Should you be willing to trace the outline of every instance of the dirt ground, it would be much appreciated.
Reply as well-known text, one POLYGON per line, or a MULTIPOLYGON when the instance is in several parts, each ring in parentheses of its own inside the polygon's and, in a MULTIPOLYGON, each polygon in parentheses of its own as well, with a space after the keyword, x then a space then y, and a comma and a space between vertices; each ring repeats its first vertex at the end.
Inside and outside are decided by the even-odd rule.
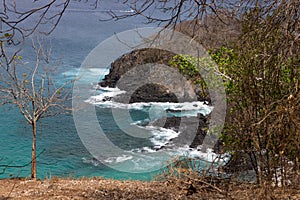
MULTIPOLYGON (((59 199, 98 199, 102 200, 109 199, 162 199, 220 199, 267 199, 270 194, 266 194, 259 188, 254 185, 231 184, 227 186, 226 191, 219 188, 202 183, 198 185, 190 185, 186 183, 182 183, 178 182, 174 183, 167 181, 153 181, 149 182, 133 181, 121 181, 98 178, 73 179, 51 178, 53 179, 35 181, 24 179, 4 179, 0 180, 0 200, 9 199, 59 199)), ((287 189, 275 188, 271 190, 272 192, 272 199, 300 199, 300 189, 287 189)))

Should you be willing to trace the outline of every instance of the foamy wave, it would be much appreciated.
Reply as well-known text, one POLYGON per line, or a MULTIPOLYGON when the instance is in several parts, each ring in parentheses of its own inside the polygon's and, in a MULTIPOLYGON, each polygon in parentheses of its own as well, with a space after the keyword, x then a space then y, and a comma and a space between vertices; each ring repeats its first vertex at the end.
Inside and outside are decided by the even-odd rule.
POLYGON ((118 88, 107 88, 100 87, 96 88, 101 91, 105 91, 105 92, 98 95, 92 96, 87 100, 84 102, 96 105, 103 105, 103 107, 111 107, 111 106, 113 102, 112 100, 113 98, 114 97, 121 94, 126 93, 126 91, 119 90, 118 88))
POLYGON ((147 147, 145 147, 138 149, 134 149, 130 151, 125 151, 126 155, 123 155, 106 158, 100 159, 93 158, 89 159, 83 158, 83 162, 97 166, 101 165, 101 163, 117 166, 128 167, 130 166, 131 170, 142 170, 146 168, 151 170, 151 167, 161 163, 162 160, 174 158, 180 156, 195 159, 199 168, 204 169, 209 168, 212 170, 216 167, 221 166, 228 162, 230 156, 225 154, 221 156, 214 153, 212 149, 206 149, 205 153, 198 149, 193 149, 186 146, 184 147, 169 149, 162 149, 167 154, 157 154, 156 155, 157 151, 147 147), (162 157, 160 156, 165 155, 162 157))
POLYGON ((209 148, 206 149, 205 152, 201 151, 201 147, 194 149, 196 148, 191 148, 188 146, 183 146, 185 147, 181 147, 177 148, 175 152, 174 153, 179 156, 185 156, 189 158, 199 158, 206 161, 211 162, 215 161, 218 156, 218 155, 213 152, 213 149, 209 148))
POLYGON ((118 89, 119 88, 107 88, 99 87, 97 88, 104 93, 98 95, 92 96, 84 102, 96 105, 99 107, 106 108, 132 109, 137 110, 141 110, 149 108, 154 109, 160 109, 174 116, 180 115, 181 116, 197 116, 199 112, 204 115, 208 114, 212 111, 213 107, 207 105, 203 102, 198 101, 192 102, 177 103, 163 102, 151 102, 147 103, 143 102, 127 104, 115 102, 114 103, 113 98, 117 96, 126 92, 118 89))
POLYGON ((173 130, 160 127, 152 126, 141 126, 137 125, 142 129, 144 129, 151 132, 152 134, 152 136, 148 139, 152 142, 153 146, 151 147, 145 147, 131 150, 133 151, 131 152, 145 152, 152 153, 157 151, 158 150, 162 149, 162 148, 167 146, 170 147, 172 146, 172 139, 177 138, 180 133, 173 130))
POLYGON ((84 157, 83 159, 82 157, 82 162, 87 164, 91 164, 95 166, 97 166, 101 165, 101 161, 95 158, 93 158, 89 159, 84 157))
POLYGON ((150 140, 154 145, 153 149, 160 149, 165 146, 170 145, 172 139, 177 138, 180 133, 173 130, 160 127, 150 126, 149 126, 144 127, 148 130, 150 130, 153 136, 150 139, 150 140))
POLYGON ((130 160, 134 157, 133 156, 123 155, 116 157, 111 157, 104 160, 104 162, 109 163, 120 163, 125 161, 130 160))
POLYGON ((145 125, 149 124, 150 120, 149 119, 145 119, 143 120, 139 120, 131 123, 131 125, 135 125, 140 127, 147 126, 145 125))
POLYGON ((96 89, 103 92, 116 92, 121 91, 119 88, 115 87, 116 88, 106 87, 102 87, 98 85, 97 85, 96 89))
POLYGON ((167 102, 141 102, 129 104, 116 102, 113 100, 117 96, 127 92, 117 88, 101 87, 98 85, 94 87, 100 94, 92 96, 88 99, 85 102, 101 108, 112 108, 134 110, 141 110, 144 112, 149 112, 149 119, 140 119, 130 124, 133 126, 137 126, 142 129, 151 133, 151 136, 147 139, 152 143, 151 145, 138 148, 134 148, 122 155, 106 158, 102 158, 100 162, 116 165, 124 165, 133 166, 137 169, 145 167, 145 163, 151 169, 151 162, 159 162, 159 159, 164 159, 156 157, 156 153, 160 153, 163 152, 172 157, 181 156, 185 156, 191 158, 200 158, 201 161, 205 160, 211 162, 217 158, 217 154, 213 153, 212 149, 207 149, 204 153, 199 149, 193 149, 186 146, 176 147, 171 140, 179 136, 180 133, 170 129, 149 125, 150 122, 162 117, 179 116, 181 117, 186 116, 196 116, 200 113, 207 116, 213 109, 213 107, 207 105, 203 102, 198 101, 192 102, 175 103, 167 102))

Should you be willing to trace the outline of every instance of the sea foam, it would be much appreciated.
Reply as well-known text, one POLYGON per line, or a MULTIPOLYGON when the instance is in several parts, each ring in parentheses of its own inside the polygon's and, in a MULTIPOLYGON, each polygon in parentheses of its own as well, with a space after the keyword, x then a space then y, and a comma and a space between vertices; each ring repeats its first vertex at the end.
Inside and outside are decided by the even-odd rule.
POLYGON ((213 107, 208 105, 204 102, 199 101, 174 103, 170 102, 149 102, 123 103, 115 102, 114 100, 116 96, 127 93, 119 88, 101 87, 97 84, 94 88, 99 94, 89 97, 85 102, 96 106, 100 108, 125 109, 130 110, 140 110, 149 113, 149 119, 137 119, 130 124, 130 126, 137 126, 142 130, 148 131, 152 135, 148 139, 152 144, 152 146, 146 146, 138 148, 133 148, 130 150, 126 150, 126 154, 107 158, 102 158, 101 162, 110 164, 111 165, 122 165, 122 162, 125 166, 129 163, 130 166, 134 165, 136 169, 142 168, 148 163, 150 168, 152 162, 159 162, 161 158, 157 156, 157 152, 163 152, 172 157, 181 156, 198 159, 202 161, 214 162, 218 155, 214 153, 212 149, 207 149, 203 152, 200 147, 198 148, 191 148, 187 145, 178 147, 171 141, 175 138, 179 136, 180 132, 170 129, 154 126, 149 122, 154 121, 160 117, 168 117, 172 116, 185 117, 198 116, 199 113, 206 115, 210 113, 213 109, 213 107), (154 114, 155 118, 151 118, 154 114))
POLYGON ((92 96, 84 102, 95 105, 102 108, 111 108, 128 109, 141 110, 149 108, 154 109, 158 112, 157 109, 161 109, 166 112, 173 116, 197 116, 199 112, 204 115, 209 114, 212 110, 214 108, 205 104, 207 103, 198 101, 190 102, 175 103, 169 102, 144 102, 132 103, 128 104, 116 102, 114 101, 114 97, 118 96, 118 95, 126 93, 126 91, 121 90, 118 88, 101 87, 97 86, 96 87, 97 90, 100 91, 100 94, 92 96))

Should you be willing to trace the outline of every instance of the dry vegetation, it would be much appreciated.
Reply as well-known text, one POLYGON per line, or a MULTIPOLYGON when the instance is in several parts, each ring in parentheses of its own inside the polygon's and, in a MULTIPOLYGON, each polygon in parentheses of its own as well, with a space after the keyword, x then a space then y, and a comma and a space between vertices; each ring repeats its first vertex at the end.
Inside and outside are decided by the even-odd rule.
POLYGON ((273 188, 270 190, 265 190, 260 187, 251 184, 225 183, 218 186, 219 189, 227 192, 223 194, 215 190, 216 186, 209 186, 208 182, 200 182, 196 184, 191 182, 185 182, 181 180, 157 181, 146 182, 136 181, 121 181, 98 178, 82 179, 69 179, 53 178, 51 179, 34 181, 25 179, 4 179, 0 180, 0 199, 85 199, 252 199, 300 199, 300 188, 273 188))
MULTIPOLYGON (((300 4, 298 0, 282 1, 265 1, 261 6, 257 0, 247 0, 241 1, 241 7, 232 8, 232 15, 219 8, 221 5, 201 3, 203 1, 182 1, 172 8, 166 7, 165 1, 157 1, 146 0, 142 7, 137 7, 133 2, 134 15, 144 15, 148 19, 149 23, 156 22, 172 28, 179 24, 185 13, 189 13, 192 20, 193 35, 202 33, 204 37, 200 39, 211 43, 202 45, 212 50, 221 72, 231 78, 225 81, 227 87, 228 113, 226 128, 222 138, 228 152, 236 157, 247 156, 254 171, 257 183, 242 183, 233 178, 222 179, 210 178, 199 173, 191 168, 179 168, 166 172, 164 177, 156 181, 149 182, 108 180, 100 178, 82 179, 67 179, 55 178, 48 180, 6 179, 0 180, 0 199, 300 199, 299 177, 300 121, 299 115, 300 105, 300 68, 299 63, 300 37, 299 12, 300 4), (170 16, 167 20, 157 19, 142 12, 152 7, 166 9, 170 16), (232 17, 233 21, 225 20, 221 23, 215 23, 216 19, 225 17, 232 17), (205 22, 215 25, 207 27, 199 26, 205 22), (213 13, 214 18, 205 17, 207 13, 213 13), (236 40, 234 44, 231 44, 232 39, 236 40), (229 31, 223 30, 230 27, 229 31), (236 33, 241 30, 241 35, 236 33), (215 31, 220 29, 225 31, 215 31)), ((7 35, 0 42, 11 42, 15 36, 11 31, 18 28, 17 24, 7 31, 7 35)), ((182 23, 177 29, 187 29, 188 24, 182 23)), ((113 19, 119 19, 130 16, 117 16, 111 13, 113 19)))

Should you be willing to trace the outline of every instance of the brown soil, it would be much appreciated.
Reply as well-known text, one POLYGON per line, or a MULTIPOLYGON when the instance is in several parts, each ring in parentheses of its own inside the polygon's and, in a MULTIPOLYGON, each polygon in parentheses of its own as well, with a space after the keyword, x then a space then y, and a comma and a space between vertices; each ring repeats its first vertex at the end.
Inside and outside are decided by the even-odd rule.
POLYGON ((237 184, 233 184, 227 185, 227 192, 222 194, 221 192, 216 190, 218 188, 208 187, 204 184, 191 186, 184 183, 178 184, 179 182, 173 183, 166 181, 162 182, 158 181, 145 182, 137 181, 121 181, 98 178, 82 179, 70 179, 52 178, 52 179, 35 181, 23 179, 4 179, 0 180, 0 199, 63 199, 146 199, 296 199, 300 199, 300 193, 299 189, 290 189, 274 188, 267 191, 273 191, 267 195, 262 189, 250 184, 245 185, 237 184))

